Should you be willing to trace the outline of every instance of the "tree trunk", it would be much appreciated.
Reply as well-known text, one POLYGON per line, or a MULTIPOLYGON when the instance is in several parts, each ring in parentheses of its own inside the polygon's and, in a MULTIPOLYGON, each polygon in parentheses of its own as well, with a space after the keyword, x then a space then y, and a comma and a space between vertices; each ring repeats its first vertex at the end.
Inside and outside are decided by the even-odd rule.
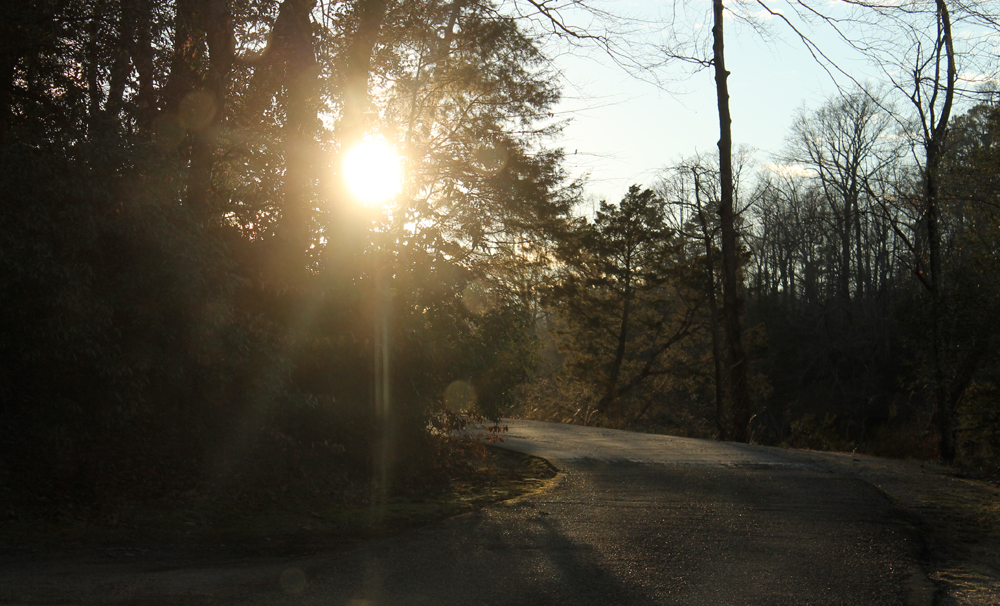
POLYGON ((945 0, 937 0, 937 9, 942 40, 947 63, 945 99, 938 123, 930 126, 929 133, 930 137, 926 144, 926 162, 925 189, 930 275, 925 283, 930 291, 932 321, 932 362, 935 385, 936 410, 934 419, 939 435, 940 454, 943 462, 952 463, 956 455, 956 411, 954 407, 961 395, 953 398, 945 375, 943 355, 945 347, 941 324, 945 312, 944 291, 944 278, 942 269, 938 173, 940 166, 942 148, 946 137, 954 97, 957 73, 949 12, 945 0))
MULTIPOLYGON (((356 0, 355 5, 356 29, 349 41, 346 53, 342 116, 337 129, 341 154, 361 141, 367 133, 371 103, 369 89, 373 53, 379 39, 388 8, 388 0, 356 0)), ((330 247, 332 256, 343 259, 357 254, 365 245, 363 240, 365 231, 342 175, 338 175, 335 187, 334 205, 331 209, 332 218, 330 247)))
POLYGON ((212 207, 214 157, 218 138, 223 124, 227 97, 227 80, 233 64, 235 49, 234 26, 228 0, 209 0, 202 3, 199 20, 205 31, 209 53, 209 66, 199 98, 207 107, 202 110, 208 112, 206 118, 192 129, 192 142, 189 179, 186 201, 202 222, 210 220, 215 211, 212 207))
POLYGON ((108 80, 108 91, 104 110, 104 114, 112 121, 118 120, 118 114, 121 109, 125 90, 131 67, 129 61, 130 51, 134 46, 133 36, 140 36, 136 23, 136 8, 133 2, 122 2, 120 17, 118 22, 117 45, 109 71, 108 80))
POLYGON ((271 98, 283 85, 286 89, 285 106, 286 119, 283 129, 285 171, 282 192, 282 216, 278 228, 278 238, 283 252, 275 259, 277 271, 299 273, 305 269, 307 263, 306 256, 310 246, 314 208, 313 185, 315 178, 315 147, 314 135, 317 129, 316 82, 318 74, 310 16, 316 4, 316 0, 283 0, 271 34, 264 63, 256 74, 258 103, 269 103, 271 98))
POLYGON ((193 67, 202 51, 202 44, 196 39, 194 27, 195 13, 193 0, 177 0, 175 9, 174 24, 174 41, 169 76, 163 90, 164 111, 174 115, 179 114, 184 97, 195 87, 196 77, 193 67))
POLYGON ((864 302, 870 291, 870 267, 871 249, 864 246, 864 239, 859 200, 860 194, 857 190, 856 186, 852 185, 852 210, 854 219, 855 269, 855 298, 864 302))
POLYGON ((706 257, 706 286, 708 294, 709 312, 709 326, 711 335, 716 407, 715 419, 720 441, 727 439, 728 429, 725 416, 725 390, 723 366, 723 355, 719 336, 718 307, 716 295, 716 286, 713 239, 708 224, 707 218, 700 200, 700 181, 697 169, 693 169, 694 177, 695 195, 698 218, 702 233, 706 257))
POLYGON ((87 54, 87 61, 84 67, 87 84, 88 100, 88 129, 90 138, 93 139, 100 130, 101 107, 103 99, 103 89, 99 81, 100 58, 98 56, 99 43, 98 38, 100 26, 103 20, 99 5, 95 5, 91 13, 88 31, 88 38, 86 50, 87 54))
POLYGON ((941 322, 945 309, 942 287, 939 217, 937 171, 939 164, 939 149, 937 141, 933 140, 927 146, 927 173, 925 177, 925 186, 927 226, 930 268, 930 274, 927 283, 931 300, 931 358, 936 406, 934 420, 939 436, 940 455, 943 461, 950 463, 954 460, 956 453, 956 443, 954 414, 950 405, 948 382, 945 376, 943 354, 944 347, 941 322))
POLYGON ((723 272, 723 313, 728 355, 728 381, 732 405, 732 440, 744 442, 748 440, 751 405, 748 388, 746 358, 742 342, 742 303, 739 292, 738 269, 738 244, 735 222, 731 121, 727 80, 729 73, 725 68, 723 22, 724 8, 722 0, 713 0, 714 16, 713 39, 714 62, 720 129, 719 149, 720 153, 720 176, 721 196, 719 212, 720 219, 723 272))
POLYGON ((0 143, 5 142, 13 124, 13 114, 14 73, 18 58, 13 52, 7 51, 0 55, 0 143))
POLYGON ((841 274, 838 281, 838 288, 839 294, 845 306, 849 305, 851 296, 850 290, 851 276, 851 240, 850 236, 853 225, 851 217, 851 203, 845 195, 843 202, 842 224, 840 236, 841 252, 841 274))
POLYGON ((626 275, 623 308, 617 345, 614 359, 609 369, 605 390, 605 394, 598 403, 597 410, 602 413, 606 413, 613 404, 617 398, 618 382, 627 344, 632 302, 631 276, 628 272, 626 275))
POLYGON ((131 22, 135 29, 135 38, 131 48, 132 63, 138 75, 138 88, 136 100, 138 126, 143 129, 149 129, 156 114, 157 108, 156 92, 154 86, 155 69, 154 60, 154 50, 152 45, 153 29, 153 20, 151 0, 134 0, 129 5, 134 14, 131 22))
POLYGON ((379 37, 388 6, 387 0, 358 0, 356 12, 358 21, 357 29, 350 44, 346 61, 346 78, 343 99, 343 115, 340 126, 341 147, 345 148, 359 141, 364 135, 368 125, 366 115, 370 108, 369 85, 372 56, 379 37))

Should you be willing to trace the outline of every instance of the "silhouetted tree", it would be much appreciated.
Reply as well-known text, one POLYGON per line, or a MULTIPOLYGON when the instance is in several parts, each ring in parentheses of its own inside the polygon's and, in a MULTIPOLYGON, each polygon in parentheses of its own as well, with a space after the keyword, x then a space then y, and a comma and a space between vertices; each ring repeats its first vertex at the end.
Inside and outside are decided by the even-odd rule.
POLYGON ((571 228, 559 244, 557 255, 564 265, 555 278, 548 300, 567 327, 573 359, 571 363, 584 381, 593 385, 598 395, 595 410, 600 414, 614 415, 620 398, 638 389, 647 379, 668 373, 664 354, 696 330, 697 297, 688 297, 684 263, 679 242, 666 225, 664 200, 652 191, 632 186, 619 205, 602 204, 593 222, 581 220, 571 228))

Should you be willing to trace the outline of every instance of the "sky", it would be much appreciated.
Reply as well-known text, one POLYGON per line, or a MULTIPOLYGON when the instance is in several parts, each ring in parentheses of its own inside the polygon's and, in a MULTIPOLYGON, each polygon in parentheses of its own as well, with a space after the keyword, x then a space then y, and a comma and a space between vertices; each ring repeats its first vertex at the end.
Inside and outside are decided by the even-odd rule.
MULTIPOLYGON (((564 98, 554 113, 570 121, 556 144, 568 153, 566 166, 573 177, 588 175, 586 194, 594 200, 618 201, 632 184, 652 186, 663 167, 696 153, 709 154, 717 150, 719 130, 713 70, 707 69, 684 78, 685 67, 677 62, 657 72, 668 83, 661 87, 631 75, 593 46, 561 51, 554 47, 555 64, 564 77, 564 98)), ((829 74, 817 64, 790 30, 775 18, 761 21, 772 30, 766 40, 746 26, 727 20, 726 45, 734 146, 745 144, 757 149, 756 160, 767 164, 782 147, 796 111, 805 106, 815 109, 838 90, 829 74)), ((664 12, 675 3, 667 0, 618 1, 604 4, 609 10, 646 20, 649 28, 668 19, 664 12)), ((860 58, 850 58, 831 36, 817 35, 817 40, 841 65, 864 78, 873 73, 860 58)), ((693 10, 688 14, 688 32, 710 31, 711 4, 708 0, 688 0, 693 10)), ((593 25, 586 15, 569 11, 563 15, 572 23, 593 25)), ((767 2, 771 7, 781 11, 785 1, 767 2)))

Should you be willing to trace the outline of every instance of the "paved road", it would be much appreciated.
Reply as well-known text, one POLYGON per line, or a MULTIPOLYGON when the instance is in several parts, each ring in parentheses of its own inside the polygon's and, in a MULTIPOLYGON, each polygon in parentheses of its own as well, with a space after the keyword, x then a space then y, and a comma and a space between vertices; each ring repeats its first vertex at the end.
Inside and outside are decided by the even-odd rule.
MULTIPOLYGON (((835 474, 797 458, 792 451, 534 422, 511 422, 506 447, 549 458, 562 472, 552 487, 543 493, 465 515, 340 555, 287 561, 234 563, 209 570, 145 570, 109 579, 96 574, 85 583, 67 572, 64 583, 77 583, 79 597, 103 591, 104 601, 146 604, 302 604, 360 606, 405 605, 727 605, 931 605, 933 593, 918 564, 919 540, 878 489, 859 480, 835 474)), ((0 590, 0 602, 12 595, 9 587, 0 590)), ((45 603, 59 603, 51 589, 45 603)), ((48 582, 60 584, 58 570, 48 582)))

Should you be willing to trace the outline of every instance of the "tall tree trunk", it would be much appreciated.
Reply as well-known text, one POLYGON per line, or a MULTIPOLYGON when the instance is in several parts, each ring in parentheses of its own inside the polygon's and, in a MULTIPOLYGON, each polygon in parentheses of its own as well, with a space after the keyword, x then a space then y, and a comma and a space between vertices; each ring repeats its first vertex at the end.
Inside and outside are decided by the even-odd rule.
POLYGON ((351 41, 346 60, 346 76, 343 97, 343 115, 340 127, 340 137, 342 149, 349 147, 364 137, 367 127, 367 113, 370 108, 369 84, 371 69, 372 56, 380 35, 388 6, 388 0, 356 0, 357 28, 351 41))
POLYGON ((727 439, 728 429, 725 416, 725 378, 723 370, 723 355, 719 335, 718 307, 716 295, 716 283, 713 238, 709 228, 706 214, 701 203, 700 194, 700 179, 696 169, 692 169, 694 176, 695 195, 698 219, 702 232, 706 258, 706 286, 708 294, 709 312, 709 326, 711 335, 716 407, 715 420, 720 440, 727 439))
POLYGON ((136 98, 138 126, 142 129, 149 129, 157 110, 156 92, 154 86, 155 69, 154 60, 154 51, 152 43, 153 33, 153 11, 152 0, 130 0, 129 7, 133 14, 129 21, 134 28, 134 40, 131 45, 131 58, 138 77, 138 89, 136 98))
POLYGON ((205 42, 200 21, 201 13, 197 0, 177 0, 174 19, 174 46, 169 77, 164 88, 164 109, 169 119, 177 121, 176 127, 192 134, 186 141, 189 162, 184 202, 197 220, 204 221, 208 216, 208 202, 210 198, 211 164, 211 152, 203 138, 199 137, 198 132, 212 122, 216 112, 215 99, 200 89, 204 82, 204 76, 196 69, 205 53, 205 42))
MULTIPOLYGON (((234 25, 230 9, 230 0, 178 0, 176 6, 173 53, 170 75, 163 92, 165 112, 190 133, 188 180, 184 201, 198 221, 205 222, 212 217, 212 177, 215 147, 224 116, 226 100, 226 82, 233 63, 235 50, 234 25), (198 66, 207 46, 209 66, 207 73, 200 73, 198 66)), ((137 53, 144 63, 136 65, 140 72, 140 115, 144 112, 147 118, 152 115, 151 82, 143 82, 147 50, 136 47, 137 53)), ((140 0, 141 4, 135 7, 137 23, 152 19, 147 2, 140 0)), ((140 39, 146 34, 138 33, 140 39)))
POLYGON ((203 51, 202 41, 196 38, 195 23, 195 7, 194 0, 176 0, 173 37, 174 39, 169 76, 163 90, 164 110, 171 115, 179 114, 183 99, 194 89, 197 79, 194 66, 203 51))
POLYGON ((851 238, 850 236, 853 225, 851 218, 851 203, 847 196, 843 197, 843 207, 841 231, 840 233, 841 247, 840 253, 841 259, 841 273, 838 280, 838 289, 840 297, 846 307, 850 302, 851 296, 850 290, 851 276, 851 238))
POLYGON ((133 37, 138 35, 135 24, 135 8, 132 2, 123 2, 120 11, 120 17, 118 21, 117 44, 109 71, 108 80, 108 91, 104 109, 104 114, 111 120, 118 120, 118 114, 121 109, 128 78, 131 67, 129 62, 130 50, 134 45, 133 37))
POLYGON ((871 251, 864 246, 862 224, 859 199, 860 194, 855 182, 851 186, 852 210, 854 221, 855 275, 855 295, 856 299, 864 301, 870 290, 870 261, 871 251))
MULTIPOLYGON (((379 39, 388 8, 388 0, 356 0, 355 7, 356 28, 349 40, 346 54, 342 117, 337 127, 341 154, 361 141, 366 134, 369 126, 369 112, 371 105, 369 90, 373 54, 379 39)), ((330 245, 333 255, 342 259, 356 254, 364 245, 364 229, 342 175, 338 175, 335 185, 335 206, 331 209, 333 216, 330 245)))
POLYGON ((255 65, 245 112, 251 117, 266 111, 284 86, 286 91, 284 102, 286 117, 283 129, 285 171, 282 189, 282 215, 277 230, 277 241, 283 251, 273 259, 275 271, 286 276, 288 270, 300 270, 305 268, 305 254, 310 245, 313 214, 312 185, 315 178, 315 133, 318 127, 317 106, 315 101, 318 70, 315 54, 311 18, 317 0, 282 0, 265 51, 255 65))
POLYGON ((752 412, 747 379, 747 363, 742 341, 742 302, 739 291, 738 270, 738 242, 735 223, 731 120, 727 79, 730 73, 725 68, 723 23, 724 13, 723 0, 713 0, 714 15, 713 38, 714 64, 720 128, 719 150, 720 154, 720 176, 721 196, 719 212, 720 219, 723 272, 723 312, 728 354, 728 381, 732 405, 732 439, 743 442, 747 441, 749 436, 749 424, 752 412))
POLYGON ((314 205, 312 186, 315 174, 315 134, 318 125, 317 106, 315 101, 318 72, 310 16, 317 0, 285 0, 281 8, 287 15, 291 27, 288 32, 285 79, 286 93, 286 121, 283 129, 286 171, 284 181, 283 230, 290 262, 304 267, 304 257, 310 246, 314 205))
POLYGON ((945 0, 937 0, 938 19, 947 65, 945 99, 938 123, 930 125, 929 139, 926 143, 926 160, 925 189, 930 275, 925 282, 931 298, 932 360, 935 388, 936 409, 934 421, 938 430, 941 459, 948 463, 953 462, 956 454, 956 411, 954 407, 962 395, 951 393, 944 368, 944 340, 941 323, 945 313, 944 282, 941 254, 939 171, 943 145, 946 137, 954 96, 957 74, 949 12, 945 0))
POLYGON ((4 49, 0 55, 0 143, 5 142, 13 124, 13 113, 14 73, 18 58, 11 50, 4 49))
POLYGON ((264 112, 284 86, 286 92, 284 99, 285 119, 282 136, 285 158, 285 172, 282 187, 282 215, 276 231, 281 253, 274 258, 273 268, 278 275, 289 276, 289 271, 300 274, 306 265, 305 255, 310 246, 313 213, 312 186, 315 169, 315 153, 314 136, 317 126, 315 97, 316 93, 317 66, 313 41, 311 15, 317 0, 282 0, 269 37, 267 47, 256 65, 250 86, 251 92, 246 109, 249 116, 264 112))
POLYGON ((103 99, 103 89, 99 80, 100 60, 98 53, 101 44, 98 39, 100 27, 103 21, 102 7, 100 3, 96 3, 91 13, 86 47, 87 61, 84 67, 88 91, 88 125, 89 135, 92 139, 100 130, 101 107, 103 99))

